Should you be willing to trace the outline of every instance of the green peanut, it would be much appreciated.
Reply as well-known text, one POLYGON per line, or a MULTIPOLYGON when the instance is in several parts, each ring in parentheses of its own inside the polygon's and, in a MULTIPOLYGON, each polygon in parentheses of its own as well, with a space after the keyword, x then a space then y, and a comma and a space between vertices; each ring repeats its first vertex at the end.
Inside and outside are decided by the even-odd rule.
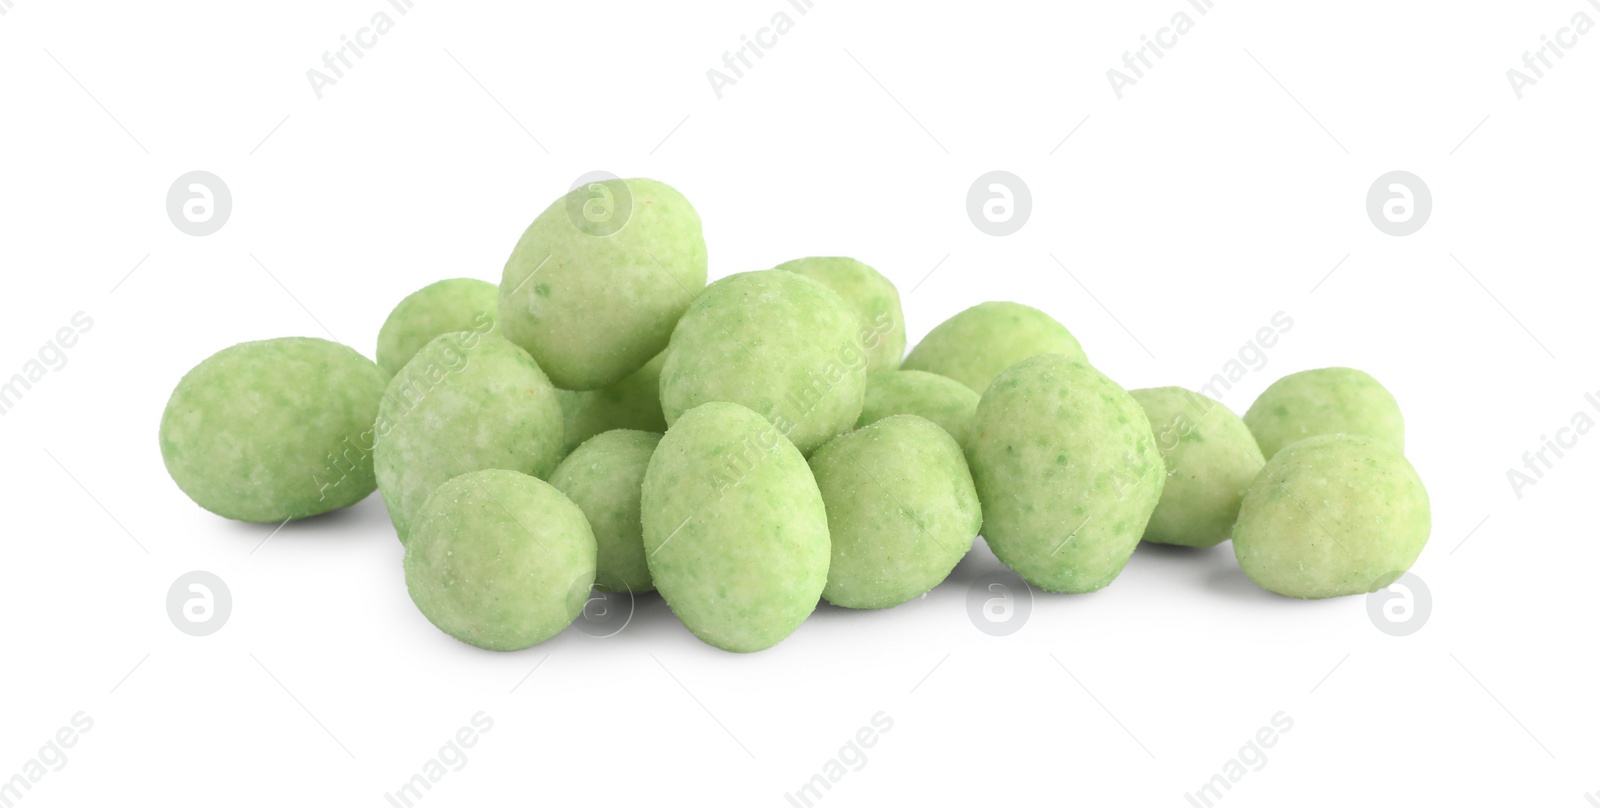
POLYGON ((1148 419, 1134 398, 1092 367, 1060 354, 1043 354, 1022 361, 1003 371, 987 389, 978 405, 967 455, 984 513, 984 536, 997 557, 1031 584, 1051 592, 1090 592, 1106 586, 1121 572, 1138 543, 1161 494, 1166 476, 1148 419))
POLYGON ((1430 499, 1419 477, 1403 455, 1387 443, 1366 436, 1320 435, 1290 445, 1273 456, 1246 493, 1233 534, 1233 549, 1244 573, 1265 590, 1300 598, 1321 598, 1365 593, 1384 588, 1416 561, 1431 533, 1430 499))
POLYGON ((1200 547, 1212 547, 1229 538, 1245 491, 1266 462, 1248 427, 1234 412, 1211 398, 1176 386, 1129 391, 1151 422, 1167 475, 1160 499, 1145 530, 1143 539, 1154 543, 1200 547))
POLYGON ((493 469, 457 476, 438 487, 418 511, 416 524, 405 550, 404 569, 408 591, 420 611, 437 627, 458 640, 487 650, 514 651, 542 643, 569 626, 587 603, 596 574, 596 543, 582 511, 548 483, 517 472, 493 469))
POLYGON ((889 608, 922 595, 944 580, 973 544, 983 521, 980 505, 961 447, 938 424, 914 415, 896 415, 831 440, 808 459, 826 508, 831 544, 831 558, 823 598, 837 606, 860 609, 889 608))
POLYGON ((710 285, 683 316, 668 348, 661 378, 661 403, 669 426, 693 407, 716 401, 738 403, 765 416, 805 454, 853 427, 861 411, 864 391, 866 355, 859 337, 855 314, 835 292, 815 281, 792 272, 769 270, 732 275, 710 285))
POLYGON ((464 331, 439 336, 422 349, 390 382, 378 412, 375 464, 378 485, 401 540, 406 541, 416 512, 439 485, 458 475, 485 469, 506 469, 542 478, 556 467, 565 428, 555 390, 537 364, 525 352, 501 338, 464 331))
POLYGON ((380 328, 377 346, 377 363, 386 379, 391 378, 424 346, 439 335, 459 331, 474 331, 485 334, 496 334, 495 317, 498 306, 498 288, 493 284, 476 279, 458 278, 436 282, 407 296, 392 311, 380 328))
POLYGON ((906 349, 906 334, 899 292, 891 281, 871 267, 853 258, 841 257, 808 257, 780 264, 776 269, 795 272, 820 282, 836 292, 858 315, 859 335, 867 354, 867 372, 891 371, 899 367, 906 349))
POLYGON ((664 354, 656 357, 637 371, 609 386, 593 391, 558 391, 565 420, 565 438, 563 454, 568 454, 589 438, 612 429, 628 429, 660 433, 666 430, 667 424, 661 408, 659 388, 661 371, 664 364, 664 354))
POLYGON ((856 426, 861 427, 894 415, 908 414, 921 416, 941 426, 962 446, 966 445, 980 395, 960 382, 936 374, 914 370, 899 370, 870 375, 867 381, 863 410, 856 426))
POLYGON ((978 304, 954 315, 934 328, 912 350, 902 365, 902 369, 927 371, 958 380, 981 395, 1001 371, 1022 360, 1041 354, 1061 354, 1081 362, 1087 361, 1080 345, 1066 327, 1038 309, 1012 302, 992 301, 978 304))
POLYGON ((1366 435, 1401 452, 1404 448, 1404 422, 1398 405, 1393 396, 1373 377, 1359 370, 1334 367, 1304 371, 1286 376, 1269 386, 1245 413, 1244 420, 1256 438, 1264 455, 1270 459, 1285 446, 1312 436, 1330 434, 1366 435))
POLYGON ((499 320, 504 337, 526 350, 561 390, 594 390, 613 384, 639 369, 664 349, 678 319, 706 284, 707 256, 699 216, 684 197, 668 185, 649 179, 615 179, 583 185, 552 204, 526 229, 505 266, 500 287, 499 320))
POLYGON ((815 609, 827 579, 830 551, 827 515, 821 495, 802 454, 762 416, 738 404, 714 401, 685 412, 666 433, 648 464, 642 488, 641 513, 648 567, 659 592, 688 629, 707 644, 734 652, 751 652, 769 648, 793 633, 815 609))
POLYGON ((598 546, 596 583, 604 591, 640 593, 654 590, 644 550, 640 504, 642 486, 646 468, 661 438, 660 434, 620 429, 602 433, 587 440, 563 460, 550 477, 550 483, 578 505, 588 519, 598 546))
POLYGON ((278 522, 312 516, 354 504, 369 495, 375 487, 373 464, 374 425, 385 380, 374 363, 342 345, 320 339, 291 337, 238 344, 210 356, 182 378, 167 403, 160 425, 160 448, 166 468, 177 486, 199 506, 226 518, 255 522, 278 522))

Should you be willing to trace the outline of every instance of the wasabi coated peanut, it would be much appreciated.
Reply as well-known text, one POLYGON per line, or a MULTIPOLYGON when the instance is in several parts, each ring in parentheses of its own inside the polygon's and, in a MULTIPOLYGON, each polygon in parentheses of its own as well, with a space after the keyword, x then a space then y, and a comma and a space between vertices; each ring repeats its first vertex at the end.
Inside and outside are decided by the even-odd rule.
POLYGON ((663 410, 669 426, 691 408, 713 401, 738 403, 765 416, 805 454, 852 427, 861 413, 864 389, 866 356, 860 342, 854 313, 836 293, 815 281, 792 272, 770 270, 732 275, 710 285, 686 312, 673 335, 662 372, 660 392, 663 410))
POLYGON ((1274 455, 1246 493, 1233 534, 1233 546, 1238 563, 1249 578, 1266 590, 1291 597, 1320 598, 1371 592, 1387 586, 1416 561, 1431 533, 1429 497, 1418 475, 1402 454, 1387 444, 1364 436, 1326 435, 1294 443, 1274 455))
POLYGON ((964 448, 967 442, 973 418, 980 396, 964 384, 936 374, 913 370, 900 370, 869 375, 867 382, 863 410, 856 426, 862 427, 894 415, 908 414, 921 416, 941 426, 964 448))
POLYGON ((484 334, 496 333, 495 317, 498 306, 498 288, 493 284, 478 279, 458 278, 433 283, 407 296, 393 309, 379 331, 377 347, 377 364, 387 378, 391 378, 428 342, 442 334, 460 331, 473 331, 484 334))
POLYGON ((1398 404, 1390 393, 1373 377, 1359 370, 1334 367, 1304 371, 1286 376, 1273 383, 1259 396, 1244 415, 1244 420, 1256 438, 1264 455, 1270 458, 1287 445, 1312 436, 1327 434, 1352 434, 1368 436, 1401 452, 1404 447, 1404 423, 1398 404))
POLYGON ((554 389, 539 367, 524 351, 500 338, 465 331, 440 336, 419 351, 386 388, 376 424, 377 444, 374 457, 378 485, 401 540, 406 542, 414 515, 435 488, 457 475, 484 469, 506 469, 543 478, 556 466, 563 437, 562 413, 554 389))
POLYGON ((823 598, 844 608, 873 609, 892 607, 922 595, 944 580, 973 544, 982 523, 982 512, 960 445, 940 426, 915 415, 896 415, 831 440, 808 459, 826 508, 832 553, 823 598))
POLYGON ((500 326, 505 337, 530 353, 558 387, 569 390, 593 390, 615 383, 639 369, 665 347, 677 320, 706 283, 707 257, 699 216, 684 197, 667 185, 650 179, 614 179, 582 185, 551 205, 524 232, 505 267, 500 288, 500 326))
POLYGON ((992 301, 976 305, 954 315, 930 331, 905 359, 902 369, 927 371, 958 380, 981 394, 1002 370, 1029 357, 1048 353, 1061 354, 1078 361, 1087 362, 1079 343, 1064 326, 1040 310, 1014 302, 992 301))
POLYGON ((1166 476, 1147 416, 1130 395, 1092 367, 1060 354, 1044 354, 1020 362, 1002 372, 984 394, 977 409, 967 455, 985 517, 983 534, 998 558, 1028 582, 1048 592, 1093 592, 1109 584, 1122 570, 1137 545, 1160 497, 1166 476))
POLYGON ((646 558, 657 589, 687 628, 704 642, 728 651, 751 652, 771 647, 795 631, 815 609, 827 578, 830 550, 827 516, 821 495, 802 454, 759 414, 735 403, 713 402, 696 407, 679 417, 660 442, 647 467, 642 490, 641 510, 646 558))
POLYGON ((183 376, 167 403, 160 426, 160 446, 165 465, 176 485, 199 506, 226 518, 255 522, 279 522, 316 515, 354 504, 369 495, 375 487, 372 455, 373 425, 385 381, 374 363, 342 345, 320 339, 296 337, 241 343, 212 355, 183 376))
POLYGON ((1129 391, 1149 418, 1168 476, 1143 537, 1148 542, 1210 548, 1229 537, 1245 492, 1266 462, 1252 435, 1240 417, 1216 400, 1176 386, 1129 391))
POLYGON ((516 651, 544 642, 570 625, 586 604, 596 573, 596 543, 582 511, 558 491, 541 480, 509 470, 482 470, 453 478, 441 485, 418 511, 416 525, 405 551, 404 570, 408 591, 420 611, 437 627, 458 640, 487 650, 516 651))
POLYGON ((613 429, 630 429, 656 433, 664 432, 667 426, 660 403, 659 382, 665 356, 659 355, 643 367, 621 380, 602 389, 590 391, 559 391, 566 426, 563 454, 569 453, 591 437, 613 429))
POLYGON ((641 489, 647 464, 661 438, 660 434, 620 429, 602 433, 587 440, 565 459, 550 476, 549 483, 578 505, 587 517, 598 547, 596 585, 604 591, 639 593, 654 590, 644 551, 640 510, 641 489))
POLYGON ((776 269, 795 272, 822 283, 840 295, 858 314, 859 336, 868 356, 867 373, 893 370, 899 367, 906 349, 906 336, 900 298, 894 283, 873 268, 853 258, 841 257, 808 257, 780 264, 776 269))

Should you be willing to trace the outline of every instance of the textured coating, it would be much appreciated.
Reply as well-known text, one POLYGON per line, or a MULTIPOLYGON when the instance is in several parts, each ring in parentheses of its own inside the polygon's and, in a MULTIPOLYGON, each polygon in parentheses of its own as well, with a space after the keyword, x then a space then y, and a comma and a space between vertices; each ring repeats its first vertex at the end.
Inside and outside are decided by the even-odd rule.
POLYGON ((660 405, 659 382, 665 355, 658 355, 643 367, 618 382, 598 390, 586 391, 559 391, 565 422, 565 438, 563 454, 569 453, 591 437, 613 429, 627 429, 661 433, 668 427, 660 405))
POLYGON ((483 334, 497 334, 496 315, 498 304, 498 286, 484 281, 466 277, 435 282, 407 296, 392 310, 379 331, 376 357, 378 366, 386 379, 392 378, 422 347, 441 334, 462 331, 473 331, 483 334))
POLYGON ((1201 547, 1212 547, 1230 536, 1244 493, 1266 462, 1249 429, 1238 416, 1218 401, 1177 386, 1129 391, 1150 420, 1167 473, 1166 483, 1142 538, 1155 543, 1201 547))
POLYGON ((550 476, 550 483, 575 503, 585 513, 599 549, 595 583, 605 591, 639 593, 654 590, 644 551, 640 505, 643 480, 650 459, 662 436, 656 433, 627 430, 612 430, 588 439, 563 461, 550 476))
POLYGON ((823 597, 836 606, 860 609, 889 608, 922 595, 944 580, 973 544, 983 521, 980 505, 961 447, 938 424, 914 415, 895 415, 825 443, 808 459, 826 508, 831 542, 831 558, 823 597))
POLYGON ((911 351, 902 364, 902 369, 927 371, 958 380, 981 395, 997 375, 1011 365, 1038 354, 1055 353, 1086 363, 1085 355, 1078 342, 1066 327, 1038 309, 1014 302, 991 301, 978 304, 956 314, 933 328, 911 351))
POLYGON ((776 269, 795 272, 822 283, 837 293, 858 315, 859 338, 868 356, 867 373, 893 370, 899 367, 906 349, 906 335, 900 297, 897 289, 890 280, 868 265, 855 259, 846 257, 807 257, 780 264, 776 269))
POLYGON ((486 469, 506 469, 543 478, 556 466, 563 437, 562 413, 553 387, 535 362, 524 351, 500 338, 465 331, 440 336, 423 348, 388 385, 378 414, 375 465, 378 485, 401 540, 406 541, 413 515, 439 485, 460 474, 486 469))
POLYGON ((1044 354, 1017 363, 998 376, 979 402, 967 455, 985 517, 983 535, 998 558, 1034 586, 1052 592, 1090 592, 1106 586, 1120 573, 1140 540, 1167 478, 1147 416, 1130 395, 1094 368, 1059 354, 1044 354))
POLYGON ((641 509, 646 557, 657 589, 687 628, 707 644, 734 652, 751 652, 771 647, 795 631, 816 608, 827 578, 830 549, 826 510, 811 472, 798 450, 757 413, 734 403, 712 402, 686 412, 667 432, 649 463, 643 486, 641 509))
POLYGON ((487 650, 512 651, 530 647, 553 637, 573 622, 588 600, 596 569, 596 544, 588 524, 579 508, 547 483, 524 474, 502 470, 484 470, 456 477, 441 485, 418 511, 416 527, 406 547, 404 570, 408 591, 420 611, 439 629, 461 641, 487 650))
POLYGON ((1403 454, 1383 443, 1364 436, 1330 435, 1313 437, 1286 447, 1272 458, 1245 495, 1233 536, 1234 552, 1245 574, 1264 589, 1293 598, 1320 598, 1365 593, 1384 588, 1416 561, 1431 533, 1430 501, 1422 482, 1403 454))
POLYGON ((971 432, 971 425, 980 395, 963 384, 947 377, 923 371, 900 370, 875 374, 868 377, 862 413, 857 422, 859 428, 891 416, 906 414, 921 416, 944 428, 964 448, 971 432))
POLYGON ((358 502, 374 490, 373 427, 385 381, 374 363, 342 345, 321 339, 292 337, 237 344, 210 356, 184 376, 170 397, 161 420, 159 439, 164 465, 179 488, 202 508, 227 518, 255 522, 277 522, 320 514, 358 502))
POLYGON ((613 384, 639 369, 665 347, 677 321, 706 283, 707 255, 698 214, 684 197, 666 184, 647 179, 619 179, 581 186, 550 205, 524 232, 507 262, 500 287, 500 326, 505 337, 531 354, 558 387, 569 390, 593 390, 613 384))
POLYGON ((740 404, 765 416, 804 453, 853 427, 862 410, 866 356, 860 341, 854 313, 836 293, 819 283, 792 272, 769 270, 732 275, 710 285, 683 316, 666 352, 660 389, 663 411, 669 425, 688 410, 705 403, 720 401, 740 404))
POLYGON ((1333 367, 1304 371, 1281 378, 1263 391, 1244 415, 1244 420, 1256 438, 1264 456, 1271 458, 1285 446, 1312 436, 1328 434, 1351 434, 1368 436, 1398 451, 1404 451, 1404 422, 1398 405, 1393 396, 1372 376, 1356 369, 1333 367))

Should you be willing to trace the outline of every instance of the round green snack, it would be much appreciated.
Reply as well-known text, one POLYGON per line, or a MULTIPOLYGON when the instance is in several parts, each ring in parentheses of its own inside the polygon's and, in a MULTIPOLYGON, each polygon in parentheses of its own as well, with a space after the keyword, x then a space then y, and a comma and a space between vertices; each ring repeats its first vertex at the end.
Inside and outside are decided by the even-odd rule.
POLYGON ((1022 361, 1003 371, 985 392, 977 408, 967 455, 984 513, 984 536, 999 559, 1032 585, 1051 592, 1091 592, 1106 586, 1120 573, 1136 547, 1161 494, 1166 476, 1147 416, 1132 397, 1094 368, 1060 354, 1042 354, 1022 361))
POLYGON ((824 502, 831 539, 831 557, 823 597, 838 607, 875 610, 895 606, 922 595, 944 580, 973 544, 983 521, 979 502, 961 447, 939 425, 915 415, 895 415, 827 442, 808 460, 824 502))
POLYGON ((715 401, 695 408, 679 417, 660 442, 646 469, 642 492, 641 510, 646 558, 656 587, 686 627, 704 642, 731 652, 753 652, 773 646, 797 629, 815 609, 827 579, 830 549, 827 515, 820 492, 801 453, 758 413, 736 404, 715 401))
POLYGON ((320 514, 357 503, 375 488, 372 453, 373 427, 385 381, 374 363, 345 346, 321 339, 291 337, 237 344, 208 357, 182 378, 166 405, 159 431, 161 452, 167 470, 178 487, 198 505, 222 517, 253 522, 278 522, 320 514))
POLYGON ((900 298, 894 283, 873 268, 853 258, 841 257, 808 257, 780 264, 776 269, 795 272, 820 282, 836 292, 858 314, 859 338, 868 356, 867 373, 893 370, 900 366, 906 347, 906 335, 900 298))
POLYGON ((1244 415, 1244 420, 1254 435, 1264 456, 1271 458, 1285 446, 1315 435, 1334 434, 1366 435, 1401 452, 1404 448, 1404 423, 1397 401, 1375 378, 1359 370, 1335 367, 1304 371, 1281 378, 1264 390, 1244 415))
POLYGON ((1233 536, 1234 554, 1246 575, 1264 589, 1290 597, 1319 598, 1366 593, 1385 588, 1416 561, 1431 532, 1430 501, 1419 476, 1401 453, 1385 443, 1365 436, 1325 435, 1290 444, 1271 458, 1245 495, 1233 536))
POLYGON ((1129 391, 1148 416, 1168 475, 1157 505, 1143 534, 1145 542, 1209 548, 1228 538, 1236 520, 1243 495, 1266 462, 1249 429, 1238 416, 1218 401, 1177 386, 1129 391))
POLYGON ((963 448, 967 442, 979 395, 966 385, 944 376, 917 370, 898 370, 868 376, 862 413, 856 424, 861 427, 894 415, 908 414, 921 416, 939 425, 963 448))
POLYGON ((936 326, 912 350, 902 365, 903 369, 928 371, 957 380, 982 394, 997 375, 1011 365, 1033 356, 1046 353, 1061 354, 1078 361, 1088 363, 1080 345, 1066 327, 1040 310, 1015 302, 991 301, 978 304, 958 313, 936 326))
POLYGON ((468 331, 443 335, 430 342, 395 376, 384 393, 376 425, 375 467, 378 485, 401 540, 406 541, 416 512, 439 485, 461 474, 486 469, 505 469, 544 478, 556 466, 563 437, 562 413, 554 389, 540 368, 525 352, 505 340, 468 331))
POLYGON ((433 283, 407 296, 393 309, 379 331, 376 356, 378 366, 386 378, 391 378, 428 342, 442 334, 460 331, 473 331, 483 334, 494 334, 499 292, 495 285, 481 280, 465 278, 457 278, 433 283))
POLYGON ((707 256, 698 214, 682 195, 663 183, 647 179, 612 179, 582 184, 542 212, 522 235, 505 267, 500 287, 499 324, 506 338, 528 351, 560 389, 591 390, 614 384, 640 368, 664 349, 678 319, 706 284, 707 256))
POLYGON ((764 416, 804 454, 853 426, 862 411, 866 357, 858 337, 855 314, 837 294, 820 283, 792 272, 769 270, 732 275, 711 284, 685 313, 666 352, 660 389, 662 407, 669 426, 690 409, 705 403, 720 401, 740 404, 764 416))
POLYGON ((654 590, 644 550, 640 506, 642 483, 649 460, 661 438, 661 434, 621 429, 602 433, 587 440, 563 461, 550 476, 550 484, 577 504, 587 518, 598 546, 596 584, 604 591, 639 593, 654 590))
POLYGON ((628 429, 660 433, 668 428, 660 403, 659 382, 665 355, 659 355, 641 368, 620 381, 599 390, 587 391, 559 391, 565 422, 565 439, 563 454, 569 453, 591 437, 615 429, 628 429))
POLYGON ((405 551, 404 568, 408 592, 419 609, 435 626, 458 640, 487 650, 512 651, 528 648, 555 636, 572 623, 587 602, 596 574, 596 542, 582 511, 548 483, 517 472, 490 469, 458 476, 442 484, 418 511, 416 525, 405 551))

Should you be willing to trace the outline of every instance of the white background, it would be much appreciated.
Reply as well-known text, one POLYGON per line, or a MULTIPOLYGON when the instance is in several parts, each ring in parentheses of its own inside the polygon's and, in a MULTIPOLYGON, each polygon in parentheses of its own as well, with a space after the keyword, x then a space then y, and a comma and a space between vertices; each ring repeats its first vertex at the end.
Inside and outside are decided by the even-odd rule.
POLYGON ((95 325, 0 422, 3 498, 0 778, 11 778, 80 710, 95 723, 19 804, 381 805, 480 710, 495 724, 420 804, 569 804, 574 800, 780 806, 881 710, 894 724, 818 805, 1002 803, 1180 805, 1281 710, 1294 725, 1219 805, 1581 805, 1598 790, 1594 494, 1600 437, 1585 437, 1519 498, 1505 473, 1575 415, 1596 388, 1594 333, 1598 31, 1586 36, 1518 101, 1505 73, 1589 4, 1584 0, 1486 4, 1221 0, 1203 17, 1181 0, 1132 3, 863 4, 821 0, 803 17, 781 0, 707 3, 451 3, 423 0, 318 100, 305 75, 387 1, 73 3, 15 0, 0 20, 0 379, 18 371, 79 310, 95 325), (347 512, 282 528, 226 522, 189 503, 163 472, 155 432, 168 393, 187 368, 230 343, 285 335, 334 336, 369 354, 390 306, 428 281, 463 275, 495 280, 521 229, 580 175, 595 170, 669 181, 702 213, 713 278, 815 253, 859 256, 900 284, 913 341, 950 314, 985 298, 1026 301, 1068 323, 1097 365, 1127 387, 1204 384, 1279 310, 1296 324, 1224 401, 1239 411, 1281 374, 1333 364, 1361 367, 1388 384, 1406 411, 1408 454, 1431 490, 1435 533, 1414 570, 1432 592, 1432 616, 1419 633, 1396 639, 1374 628, 1362 597, 1305 603, 1262 593, 1239 573, 1228 544, 1200 553, 1142 548, 1112 587, 1091 596, 1035 596, 1026 625, 1007 638, 980 633, 966 613, 969 584, 1000 565, 981 546, 928 598, 875 614, 824 608, 775 650, 735 656, 698 643, 653 596, 620 635, 598 640, 573 630, 521 654, 478 652, 435 631, 408 602, 395 538, 376 495, 347 512), (1019 174, 1033 191, 1032 219, 1009 238, 981 234, 964 212, 969 184, 995 168, 1019 174), (1396 168, 1422 176, 1435 198, 1431 220, 1408 238, 1380 234, 1363 203, 1374 178, 1396 168), (205 639, 179 633, 165 613, 167 587, 191 569, 222 576, 235 601, 227 626, 205 639), (197 168, 223 177, 235 199, 231 220, 208 238, 181 234, 164 212, 172 180, 197 168), (1180 9, 1196 16, 1194 29, 1118 101, 1105 74, 1180 9), (781 9, 795 27, 719 101, 705 74, 781 9))

